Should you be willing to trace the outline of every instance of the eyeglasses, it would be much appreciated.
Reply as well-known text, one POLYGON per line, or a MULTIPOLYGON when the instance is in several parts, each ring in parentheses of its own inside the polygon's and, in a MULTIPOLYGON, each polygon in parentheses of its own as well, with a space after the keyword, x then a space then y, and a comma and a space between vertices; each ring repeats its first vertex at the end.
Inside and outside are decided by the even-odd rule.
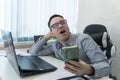
POLYGON ((54 29, 55 28, 59 27, 59 23, 61 25, 63 25, 67 23, 67 20, 62 20, 57 23, 52 24, 54 25, 49 26, 54 29))

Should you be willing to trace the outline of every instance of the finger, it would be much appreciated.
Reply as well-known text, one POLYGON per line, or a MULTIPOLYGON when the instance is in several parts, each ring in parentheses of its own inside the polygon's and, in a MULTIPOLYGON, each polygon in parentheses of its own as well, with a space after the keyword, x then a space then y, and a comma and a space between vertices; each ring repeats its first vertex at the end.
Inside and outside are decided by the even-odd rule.
POLYGON ((70 60, 69 63, 77 67, 81 68, 82 67, 81 62, 77 62, 77 61, 70 60))
POLYGON ((70 67, 70 64, 69 66, 67 65, 63 68, 66 70, 74 74, 82 76, 83 75, 83 71, 82 73, 81 69, 78 68, 74 69, 70 67))
POLYGON ((64 67, 64 69, 74 74, 78 74, 76 72, 72 70, 67 67, 64 67))
POLYGON ((81 69, 80 68, 70 64, 65 64, 67 65, 65 66, 73 71, 77 72, 79 70, 77 69, 81 69))
POLYGON ((65 65, 64 69, 74 74, 79 74, 77 72, 70 68, 66 66, 65 65))

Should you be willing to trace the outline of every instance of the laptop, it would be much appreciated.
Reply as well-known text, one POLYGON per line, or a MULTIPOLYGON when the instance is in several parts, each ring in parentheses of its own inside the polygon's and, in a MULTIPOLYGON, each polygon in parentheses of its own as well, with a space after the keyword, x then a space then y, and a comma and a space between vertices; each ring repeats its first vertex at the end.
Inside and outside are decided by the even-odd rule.
POLYGON ((47 72, 53 71, 57 69, 56 67, 49 63, 37 56, 28 56, 16 55, 17 53, 16 54, 15 49, 12 36, 11 32, 1 30, 3 40, 6 53, 7 57, 8 60, 16 72, 20 77, 23 77, 35 74, 47 72))

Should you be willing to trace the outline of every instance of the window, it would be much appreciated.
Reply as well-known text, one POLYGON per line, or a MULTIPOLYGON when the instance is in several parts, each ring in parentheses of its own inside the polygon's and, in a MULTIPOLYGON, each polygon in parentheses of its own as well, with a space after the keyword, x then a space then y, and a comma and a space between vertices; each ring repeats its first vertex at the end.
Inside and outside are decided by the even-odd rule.
POLYGON ((67 19, 70 29, 70 31, 75 33, 76 31, 76 22, 78 6, 78 0, 0 0, 3 7, 2 8, 3 12, 2 15, 0 13, 0 17, 2 16, 2 20, 4 21, 0 23, 0 29, 4 29, 12 32, 14 39, 14 41, 18 42, 25 41, 29 41, 33 40, 33 36, 35 35, 39 35, 39 34, 43 35, 49 32, 48 23, 49 17, 54 14, 59 14, 63 16, 67 19))
MULTIPOLYGON (((0 0, 0 29, 2 29, 4 25, 4 0, 0 0)), ((1 37, 0 38, 0 43, 1 41, 1 37)), ((1 36, 1 32, 0 35, 1 36)))

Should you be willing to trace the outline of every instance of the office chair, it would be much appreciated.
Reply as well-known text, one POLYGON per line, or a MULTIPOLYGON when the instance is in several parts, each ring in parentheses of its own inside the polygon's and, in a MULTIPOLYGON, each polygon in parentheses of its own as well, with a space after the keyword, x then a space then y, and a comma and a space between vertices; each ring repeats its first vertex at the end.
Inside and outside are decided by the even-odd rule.
MULTIPOLYGON (((43 38, 45 36, 43 35, 34 35, 34 42, 36 42, 39 38, 39 40, 43 38)), ((53 44, 56 40, 55 38, 52 38, 46 42, 45 45, 49 44, 53 44)))
MULTIPOLYGON (((114 55, 115 57, 116 52, 116 48, 114 44, 112 42, 109 35, 107 30, 105 26, 100 24, 91 24, 87 26, 86 26, 84 30, 83 29, 83 33, 85 33, 91 36, 96 43, 100 46, 100 48, 107 57, 110 65, 111 65, 114 55)), ((112 76, 112 74, 110 74, 110 78, 114 78, 112 79, 117 80, 116 76, 112 76)))
POLYGON ((34 37, 34 42, 35 42, 39 39, 43 39, 41 38, 45 35, 36 35, 32 36, 34 37))
MULTIPOLYGON (((35 35, 33 36, 34 42, 34 43, 37 42, 38 39, 43 39, 41 38, 45 35, 35 35)), ((28 48, 27 53, 29 53, 29 49, 28 48)), ((45 45, 47 44, 46 42, 45 45)))

